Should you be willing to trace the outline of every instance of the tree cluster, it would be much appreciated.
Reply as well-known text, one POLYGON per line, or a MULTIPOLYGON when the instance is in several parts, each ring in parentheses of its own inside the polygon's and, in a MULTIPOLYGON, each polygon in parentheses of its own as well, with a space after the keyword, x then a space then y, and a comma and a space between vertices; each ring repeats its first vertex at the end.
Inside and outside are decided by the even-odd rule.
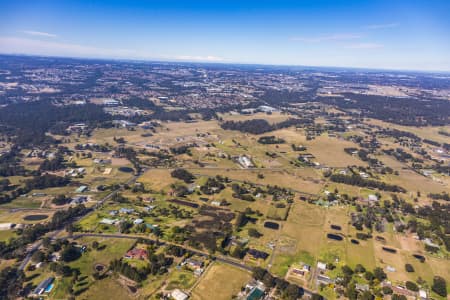
POLYGON ((182 180, 186 183, 191 183, 195 180, 195 176, 191 173, 188 171, 182 168, 177 168, 171 172, 171 176, 174 178, 176 178, 182 180))
POLYGON ((388 184, 384 182, 369 179, 365 179, 357 174, 348 175, 340 174, 333 174, 328 178, 334 182, 357 186, 362 187, 374 188, 385 191, 396 192, 401 192, 403 193, 407 191, 403 188, 397 185, 388 184))

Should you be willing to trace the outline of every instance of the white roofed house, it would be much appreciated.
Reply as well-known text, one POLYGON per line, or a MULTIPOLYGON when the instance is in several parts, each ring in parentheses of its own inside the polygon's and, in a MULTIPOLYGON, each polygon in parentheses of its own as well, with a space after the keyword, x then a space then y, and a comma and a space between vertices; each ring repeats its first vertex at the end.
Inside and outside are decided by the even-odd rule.
POLYGON ((93 163, 98 164, 111 164, 111 159, 105 159, 99 158, 95 158, 94 160, 93 158, 93 163))
POLYGON ((317 281, 318 283, 327 284, 331 284, 335 282, 335 280, 325 275, 318 275, 317 277, 317 281))
POLYGON ((74 191, 77 193, 83 193, 87 191, 88 190, 88 186, 83 185, 79 187, 74 191))
POLYGON ((327 263, 319 262, 317 264, 317 268, 322 271, 325 271, 327 269, 326 264, 327 263))
POLYGON ((368 195, 368 201, 371 202, 376 202, 378 201, 378 197, 375 195, 372 194, 368 195))
POLYGON ((367 179, 365 178, 369 178, 369 175, 367 173, 363 172, 359 172, 359 174, 361 177, 367 179))
POLYGON ((119 213, 123 214, 127 214, 134 213, 135 210, 131 208, 120 208, 119 211, 119 213))
POLYGON ((84 203, 88 201, 88 197, 86 196, 80 195, 79 195, 72 197, 72 200, 70 202, 70 204, 80 204, 84 203))
POLYGON ((178 300, 185 300, 189 298, 189 296, 184 292, 179 289, 176 289, 172 291, 170 295, 173 299, 178 300))
POLYGON ((113 99, 104 99, 103 101, 103 105, 111 107, 116 106, 117 106, 121 103, 117 100, 113 99))
POLYGON ((254 167, 254 165, 251 159, 245 155, 242 155, 237 158, 238 163, 244 168, 250 168, 254 167))
POLYGON ((419 290, 419 296, 420 300, 424 300, 428 299, 427 294, 428 293, 424 290, 419 290))
POLYGON ((81 132, 87 129, 89 127, 86 124, 82 123, 79 123, 72 125, 67 128, 66 131, 69 132, 81 132))
POLYGON ((258 107, 258 110, 262 112, 269 113, 271 113, 277 111, 277 109, 269 106, 263 105, 262 105, 258 107))
POLYGON ((135 125, 137 124, 126 120, 113 120, 112 123, 121 127, 125 128, 137 126, 135 125))
POLYGON ((116 219, 103 218, 100 222, 100 224, 113 225, 117 223, 119 221, 116 219))
POLYGON ((369 285, 367 284, 361 284, 357 283, 355 287, 357 289, 355 290, 364 291, 369 291, 369 285))
POLYGON ((139 219, 135 219, 133 222, 134 225, 138 225, 143 223, 145 221, 143 219, 137 218, 139 219))

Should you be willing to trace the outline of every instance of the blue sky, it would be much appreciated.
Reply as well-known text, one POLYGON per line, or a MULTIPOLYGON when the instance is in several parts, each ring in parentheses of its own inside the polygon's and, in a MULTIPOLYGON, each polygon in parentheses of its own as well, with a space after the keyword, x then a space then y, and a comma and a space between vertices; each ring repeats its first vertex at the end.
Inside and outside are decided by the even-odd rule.
POLYGON ((82 1, 42 1, 0 0, 0 53, 15 53, 83 57, 120 58, 155 60, 177 60, 234 63, 253 63, 314 66, 327 66, 450 71, 450 0, 385 0, 327 1, 323 0, 225 1, 82 1))

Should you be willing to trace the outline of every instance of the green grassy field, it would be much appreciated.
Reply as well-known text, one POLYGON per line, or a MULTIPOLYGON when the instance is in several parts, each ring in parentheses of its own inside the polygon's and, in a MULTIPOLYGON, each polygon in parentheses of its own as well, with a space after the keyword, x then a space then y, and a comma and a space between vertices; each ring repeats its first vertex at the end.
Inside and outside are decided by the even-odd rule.
POLYGON ((166 281, 168 282, 166 288, 168 290, 172 290, 176 288, 183 289, 181 290, 186 290, 192 287, 196 281, 197 279, 194 275, 192 271, 185 270, 179 269, 181 270, 174 270, 169 276, 166 281))
MULTIPOLYGON (((111 289, 115 289, 114 281, 108 278, 96 281, 91 276, 95 270, 94 268, 96 264, 101 264, 108 267, 110 261, 114 259, 120 259, 134 243, 132 240, 116 239, 103 239, 87 237, 84 237, 77 240, 78 243, 87 245, 90 249, 86 252, 77 260, 68 264, 71 268, 79 270, 83 279, 74 286, 74 293, 80 293, 80 299, 89 299, 90 295, 94 295, 99 285, 100 286, 105 287, 104 282, 110 282, 107 286, 111 289), (94 250, 91 247, 93 241, 99 241, 101 250, 94 250)), ((56 279, 55 287, 50 296, 56 299, 63 299, 68 296, 68 291, 70 278, 56 279)), ((120 286, 119 284, 116 289, 119 290, 120 286)), ((122 293, 117 294, 122 296, 122 293)))
POLYGON ((134 240, 122 239, 84 237, 76 240, 78 243, 87 245, 91 249, 87 252, 79 259, 69 264, 71 267, 80 269, 82 273, 89 275, 93 273, 95 264, 99 263, 100 264, 108 265, 111 260, 117 259, 122 257, 131 247, 134 243, 134 240), (93 241, 98 241, 101 247, 106 247, 101 250, 95 250, 90 247, 93 241))
POLYGON ((40 199, 28 197, 19 197, 10 202, 0 205, 0 208, 4 209, 19 208, 33 208, 35 209, 40 207, 42 203, 42 200, 40 199))
POLYGON ((10 238, 15 237, 17 236, 16 232, 12 230, 0 230, 0 241, 4 241, 7 242, 10 238))

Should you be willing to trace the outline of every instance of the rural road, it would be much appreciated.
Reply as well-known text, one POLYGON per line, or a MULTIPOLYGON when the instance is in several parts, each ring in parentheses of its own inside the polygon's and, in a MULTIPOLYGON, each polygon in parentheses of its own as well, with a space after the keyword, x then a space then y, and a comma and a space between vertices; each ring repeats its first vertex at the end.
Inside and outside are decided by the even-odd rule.
MULTIPOLYGON (((113 191, 112 191, 101 199, 95 204, 91 210, 88 210, 85 214, 73 219, 70 223, 74 223, 80 220, 86 216, 92 213, 102 205, 106 201, 110 199, 114 194, 123 189, 121 187, 113 191)), ((23 271, 30 260, 34 252, 39 249, 42 244, 42 240, 38 240, 30 246, 28 248, 27 254, 19 266, 19 270, 23 271)), ((128 180, 125 184, 132 184, 148 169, 144 168, 137 174, 133 175, 133 177, 128 180)), ((53 239, 64 230, 63 228, 56 230, 49 233, 45 236, 53 239)))
MULTIPOLYGON (((39 249, 39 248, 42 244, 42 242, 41 240, 37 240, 31 247, 29 247, 27 255, 21 263, 18 269, 23 271, 25 267, 31 259, 32 256, 35 251, 39 249)), ((46 236, 52 239, 60 233, 63 229, 59 229, 59 230, 54 231, 46 236)))
POLYGON ((217 261, 223 262, 248 271, 252 271, 253 268, 244 264, 237 260, 232 259, 221 255, 215 256, 216 255, 211 255, 207 252, 202 251, 191 247, 175 243, 160 240, 158 241, 147 237, 131 235, 121 234, 111 234, 89 233, 82 233, 78 234, 71 235, 73 239, 77 239, 81 237, 93 237, 110 238, 131 239, 135 240, 138 239, 142 239, 146 240, 151 241, 160 245, 171 245, 180 247, 193 253, 200 256, 208 256, 212 257, 217 261))
MULTIPOLYGON (((247 265, 239 261, 225 256, 219 255, 212 255, 206 252, 183 245, 175 243, 164 241, 159 240, 159 241, 146 237, 129 235, 121 234, 110 234, 88 233, 82 233, 78 234, 74 234, 71 238, 76 239, 83 237, 93 237, 112 238, 131 239, 135 240, 139 238, 157 243, 160 245, 171 245, 179 247, 189 251, 197 255, 201 256, 212 257, 216 261, 224 263, 244 270, 252 272, 253 267, 247 265)), ((314 292, 306 289, 302 287, 304 295, 311 296, 314 292)))

